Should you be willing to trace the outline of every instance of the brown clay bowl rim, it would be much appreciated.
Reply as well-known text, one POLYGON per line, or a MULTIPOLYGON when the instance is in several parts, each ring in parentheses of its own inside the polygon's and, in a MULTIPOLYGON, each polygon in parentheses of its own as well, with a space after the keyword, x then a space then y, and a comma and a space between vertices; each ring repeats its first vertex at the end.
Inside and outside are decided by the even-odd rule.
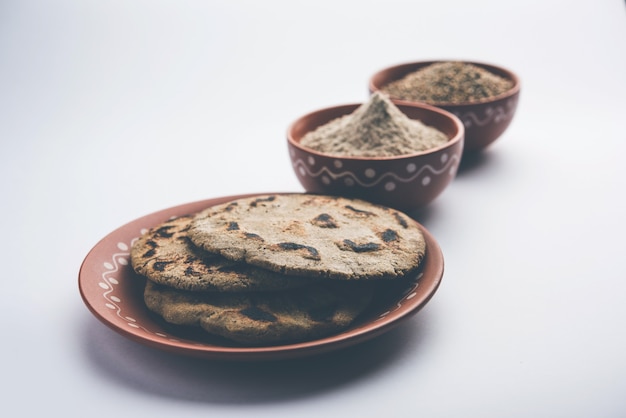
POLYGON ((519 93, 521 86, 521 79, 515 72, 505 67, 491 63, 479 61, 456 59, 442 59, 436 60, 415 61, 402 63, 383 68, 373 74, 370 78, 368 84, 370 92, 381 91, 383 86, 377 84, 377 79, 385 72, 402 68, 407 68, 403 76, 431 64, 445 62, 461 62, 475 65, 489 70, 493 70, 500 75, 513 81, 513 86, 508 90, 498 95, 474 101, 458 102, 439 102, 435 103, 429 102, 421 102, 398 98, 390 96, 394 103, 399 104, 420 104, 422 103, 437 107, 441 106, 450 107, 465 107, 482 104, 490 103, 510 97, 519 93))
POLYGON ((129 251, 133 243, 143 231, 173 217, 196 212, 213 205, 227 202, 237 198, 264 195, 269 193, 254 193, 241 195, 225 196, 187 203, 151 213, 121 226, 104 237, 90 250, 80 267, 78 282, 81 297, 89 311, 104 324, 121 335, 140 344, 172 353, 205 359, 218 360, 253 361, 295 358, 324 353, 344 348, 367 341, 394 328, 415 314, 428 303, 437 290, 442 280, 444 271, 444 258, 440 246, 430 232, 422 225, 413 219, 426 239, 427 249, 421 270, 407 282, 403 282, 361 319, 344 331, 323 338, 292 344, 257 347, 244 347, 202 342, 193 338, 174 336, 164 329, 162 323, 147 311, 140 295, 144 284, 133 271, 129 261, 129 251))
MULTIPOLYGON (((328 158, 356 161, 391 161, 395 160, 400 161, 430 154, 453 147, 459 142, 464 141, 465 129, 463 122, 457 116, 446 110, 428 104, 415 102, 404 102, 394 104, 404 113, 403 108, 417 108, 429 112, 438 114, 450 120, 456 126, 456 134, 443 145, 414 153, 392 156, 370 157, 348 156, 342 156, 321 152, 301 145, 300 140, 296 140, 293 135, 295 128, 305 120, 318 115, 337 112, 339 115, 334 118, 349 114, 363 104, 361 103, 355 103, 332 106, 319 109, 305 114, 299 117, 289 125, 287 132, 287 141, 294 147, 302 151, 310 154, 328 158)), ((323 123, 315 126, 308 130, 308 132, 322 125, 323 123)), ((330 122, 333 118, 329 118, 326 122, 330 122)))

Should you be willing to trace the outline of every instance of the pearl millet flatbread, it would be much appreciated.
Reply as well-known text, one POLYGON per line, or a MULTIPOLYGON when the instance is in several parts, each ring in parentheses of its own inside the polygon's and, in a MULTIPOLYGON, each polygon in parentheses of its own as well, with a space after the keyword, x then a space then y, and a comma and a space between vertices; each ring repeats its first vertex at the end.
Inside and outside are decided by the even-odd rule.
POLYGON ((424 238, 416 222, 402 212, 361 200, 338 197, 307 194, 278 194, 244 198, 211 207, 197 214, 190 226, 188 234, 194 244, 208 251, 220 254, 226 258, 285 274, 336 279, 387 279, 401 277, 418 267, 425 254, 426 246, 424 238))
POLYGON ((267 270, 229 260, 196 247, 186 235, 193 216, 181 216, 156 226, 140 237, 134 244, 131 250, 131 264, 136 272, 157 283, 184 290, 203 291, 226 291, 224 292, 275 290, 305 285, 311 283, 309 279, 300 277, 286 276, 267 270))
POLYGON ((200 327, 210 334, 221 336, 240 343, 255 346, 308 340, 323 337, 339 331, 349 326, 359 314, 367 308, 373 296, 373 287, 366 283, 355 283, 335 281, 328 281, 294 289, 271 292, 247 292, 235 293, 182 291, 159 285, 147 280, 144 295, 146 306, 152 311, 158 314, 168 323, 180 326, 200 327))

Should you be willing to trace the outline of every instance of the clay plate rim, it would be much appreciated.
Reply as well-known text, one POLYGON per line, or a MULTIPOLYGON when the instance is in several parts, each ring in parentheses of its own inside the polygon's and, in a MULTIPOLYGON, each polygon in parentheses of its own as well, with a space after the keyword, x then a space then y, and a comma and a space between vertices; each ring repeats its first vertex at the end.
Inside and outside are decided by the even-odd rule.
POLYGON ((79 290, 84 303, 93 315, 104 324, 123 336, 141 344, 173 353, 208 359, 231 360, 271 360, 301 357, 328 352, 354 345, 374 338, 394 328, 420 310, 432 297, 439 286, 443 276, 444 266, 443 254, 436 240, 422 225, 414 221, 426 237, 427 252, 419 274, 402 289, 394 293, 384 306, 378 306, 375 312, 366 312, 365 317, 343 332, 324 338, 293 344, 257 347, 247 347, 224 345, 220 343, 207 343, 170 334, 159 320, 146 309, 137 289, 140 284, 129 263, 129 248, 142 232, 170 218, 200 211, 207 207, 240 198, 271 193, 256 193, 221 197, 179 205, 143 216, 120 227, 101 239, 89 252, 81 265, 78 280, 79 290))

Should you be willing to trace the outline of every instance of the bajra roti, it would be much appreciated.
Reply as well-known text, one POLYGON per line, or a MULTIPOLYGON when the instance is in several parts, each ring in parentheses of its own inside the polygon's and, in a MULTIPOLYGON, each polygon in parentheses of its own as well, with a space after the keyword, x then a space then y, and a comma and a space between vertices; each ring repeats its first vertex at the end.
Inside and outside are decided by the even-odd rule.
POLYGON ((194 244, 208 251, 220 254, 226 258, 285 274, 348 280, 377 279, 389 279, 403 276, 418 267, 425 254, 426 244, 418 224, 407 215, 399 211, 360 200, 340 197, 308 194, 276 194, 243 198, 215 206, 198 213, 191 223, 188 234, 194 244))
POLYGON ((193 217, 189 215, 168 220, 152 228, 138 239, 131 249, 131 264, 136 272, 157 283, 184 290, 233 292, 238 291, 257 291, 276 290, 300 286, 311 283, 310 279, 283 275, 267 270, 229 260, 219 255, 210 253, 195 246, 186 235, 193 217))
POLYGON ((263 345, 301 341, 323 337, 344 329, 350 325, 358 315, 364 311, 372 300, 373 288, 366 283, 356 283, 329 281, 299 288, 272 292, 247 292, 235 293, 183 291, 156 284, 147 279, 144 294, 145 305, 152 311, 158 314, 168 323, 180 326, 200 327, 210 334, 224 337, 237 342, 249 345, 263 345))

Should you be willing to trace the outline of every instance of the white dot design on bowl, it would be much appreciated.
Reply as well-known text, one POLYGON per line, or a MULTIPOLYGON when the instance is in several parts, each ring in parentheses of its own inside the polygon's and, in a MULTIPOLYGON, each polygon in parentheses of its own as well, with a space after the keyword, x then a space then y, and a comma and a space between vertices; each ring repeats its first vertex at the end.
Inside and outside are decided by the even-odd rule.
POLYGON ((439 159, 441 167, 437 167, 427 164, 420 166, 412 162, 407 164, 398 172, 390 171, 379 173, 373 168, 367 168, 359 175, 352 171, 343 169, 343 164, 338 160, 334 160, 327 165, 318 162, 312 157, 306 158, 307 164, 302 158, 295 159, 292 163, 295 171, 302 177, 308 176, 316 179, 325 185, 331 185, 338 181, 342 186, 353 187, 358 186, 366 188, 374 187, 380 184, 385 191, 391 193, 397 190, 398 184, 411 182, 417 179, 422 187, 428 187, 436 177, 446 175, 454 177, 460 161, 460 152, 452 153, 442 153, 439 159))
POLYGON ((370 168, 369 168, 364 171, 364 175, 369 178, 374 178, 376 175, 376 171, 374 169, 370 168))

